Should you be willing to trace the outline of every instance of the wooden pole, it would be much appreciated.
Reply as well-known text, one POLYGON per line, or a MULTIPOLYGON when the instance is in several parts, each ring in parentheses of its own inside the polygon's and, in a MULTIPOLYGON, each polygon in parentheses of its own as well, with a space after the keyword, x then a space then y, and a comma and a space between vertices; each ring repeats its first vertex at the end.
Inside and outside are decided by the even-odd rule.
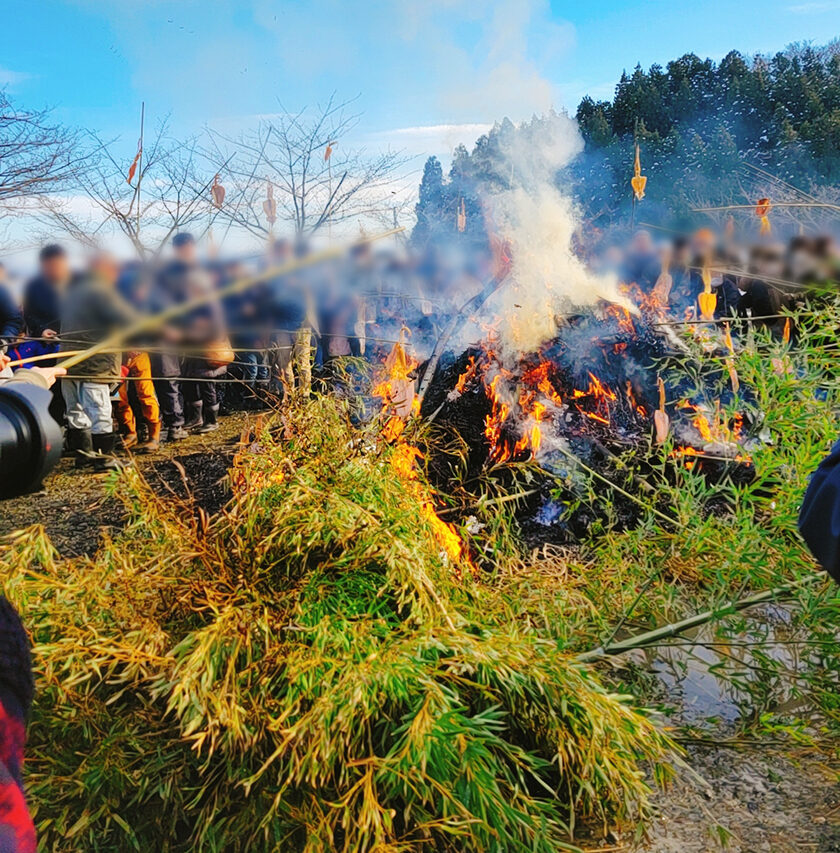
POLYGON ((144 122, 145 110, 145 101, 141 102, 141 112, 139 146, 138 173, 136 196, 137 205, 136 216, 136 236, 138 248, 140 249, 141 258, 143 257, 143 253, 140 241, 141 217, 141 207, 140 200, 141 186, 143 171, 144 122))

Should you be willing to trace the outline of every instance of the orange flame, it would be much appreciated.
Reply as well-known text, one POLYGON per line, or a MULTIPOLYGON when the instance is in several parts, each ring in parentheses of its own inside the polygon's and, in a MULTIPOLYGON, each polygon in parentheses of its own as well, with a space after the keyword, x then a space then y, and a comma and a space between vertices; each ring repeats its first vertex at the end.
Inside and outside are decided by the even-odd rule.
POLYGON ((402 442, 395 446, 391 462, 396 472, 421 499, 423 518, 428 524, 450 562, 457 565, 465 560, 475 572, 475 568, 469 558, 466 547, 455 527, 439 518, 432 503, 424 499, 419 488, 416 462, 424 457, 418 447, 402 442))

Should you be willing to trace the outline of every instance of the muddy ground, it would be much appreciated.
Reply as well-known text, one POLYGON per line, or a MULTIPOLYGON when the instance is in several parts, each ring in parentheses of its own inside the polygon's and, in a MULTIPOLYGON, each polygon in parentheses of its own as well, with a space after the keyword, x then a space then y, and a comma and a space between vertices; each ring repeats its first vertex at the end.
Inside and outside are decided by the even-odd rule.
MULTIPOLYGON (((772 744, 748 745, 723 737, 708 743, 687 743, 685 760, 690 770, 681 771, 677 782, 656 797, 656 813, 643 840, 611 829, 599 840, 578 841, 584 849, 606 853, 702 853, 724 849, 737 853, 840 853, 840 763, 826 753, 772 744)), ((61 556, 92 554, 105 534, 114 535, 124 518, 120 502, 107 494, 107 478, 75 471, 71 459, 64 459, 46 483, 46 492, 4 502, 0 516, 0 536, 35 523, 43 524, 61 556)), ((221 430, 209 436, 192 436, 173 445, 163 445, 159 453, 132 459, 158 493, 189 497, 210 513, 220 510, 227 498, 226 472, 243 428, 254 416, 236 415, 222 419, 221 430)), ((732 705, 731 698, 710 688, 709 675, 694 668, 688 683, 662 682, 675 704, 700 704, 701 714, 725 717, 732 705)))
MULTIPOLYGON (((124 514, 121 502, 107 494, 107 476, 77 472, 71 458, 64 458, 46 481, 44 492, 4 501, 0 507, 0 537, 36 523, 43 525, 61 556, 93 554, 104 534, 113 534, 122 525, 124 514)), ((243 428, 250 420, 244 415, 232 415, 221 420, 220 431, 204 436, 192 436, 172 444, 162 444, 159 453, 134 457, 120 456, 123 460, 137 466, 154 489, 160 494, 193 499, 209 513, 217 512, 227 500, 228 490, 225 480, 230 461, 243 428)))

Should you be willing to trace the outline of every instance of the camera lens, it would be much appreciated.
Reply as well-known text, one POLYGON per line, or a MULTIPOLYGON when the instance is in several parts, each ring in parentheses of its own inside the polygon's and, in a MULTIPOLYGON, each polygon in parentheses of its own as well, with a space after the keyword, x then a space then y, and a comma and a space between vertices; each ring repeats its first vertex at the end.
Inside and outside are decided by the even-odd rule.
POLYGON ((26 383, 11 382, 0 386, 0 499, 27 493, 40 486, 43 479, 56 464, 61 455, 62 439, 61 430, 47 410, 52 396, 46 389, 26 383))

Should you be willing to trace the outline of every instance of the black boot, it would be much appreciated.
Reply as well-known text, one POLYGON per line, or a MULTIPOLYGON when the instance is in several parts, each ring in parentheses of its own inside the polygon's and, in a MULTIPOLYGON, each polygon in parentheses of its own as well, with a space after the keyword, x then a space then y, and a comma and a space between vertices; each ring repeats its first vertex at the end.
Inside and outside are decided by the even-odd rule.
POLYGON ((94 461, 95 470, 98 472, 106 472, 119 469, 120 465, 114 454, 116 442, 116 434, 112 432, 92 436, 93 448, 97 455, 94 461))
POLYGON ((199 401, 187 403, 185 406, 186 421, 184 425, 184 430, 191 430, 199 427, 204 423, 203 414, 203 401, 199 401))
POLYGON ((197 434, 207 434, 215 431, 219 428, 217 420, 218 420, 219 406, 215 405, 216 406, 208 406, 204 411, 204 423, 193 431, 197 434))
POLYGON ((75 457, 75 465, 78 469, 92 466, 94 462, 94 451, 91 433, 89 430, 67 428, 66 441, 68 450, 72 451, 75 457))
POLYGON ((162 441, 171 442, 179 441, 189 437, 189 434, 183 426, 173 426, 166 429, 162 436, 162 441))

